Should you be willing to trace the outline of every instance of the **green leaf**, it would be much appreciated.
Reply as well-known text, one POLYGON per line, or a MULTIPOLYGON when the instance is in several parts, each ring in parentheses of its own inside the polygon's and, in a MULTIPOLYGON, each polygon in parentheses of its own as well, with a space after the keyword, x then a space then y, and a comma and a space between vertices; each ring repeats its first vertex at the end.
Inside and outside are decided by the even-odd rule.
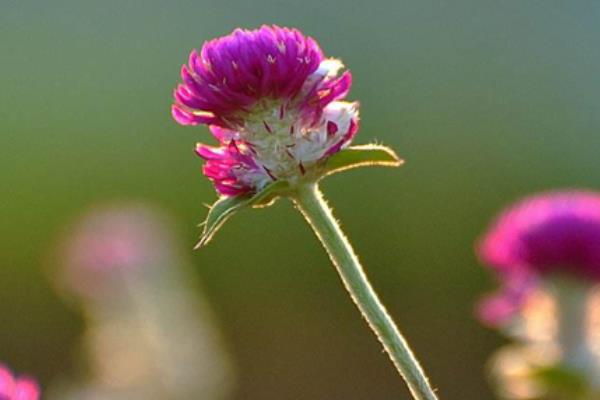
POLYGON ((397 156, 393 150, 383 145, 369 144, 349 147, 329 157, 324 165, 323 176, 334 174, 345 170, 354 168, 375 166, 398 167, 405 162, 397 156))
POLYGON ((589 385, 580 373, 558 365, 558 366, 539 368, 533 376, 553 395, 570 400, 583 399, 587 399, 589 394, 589 385))
POLYGON ((251 196, 220 197, 210 208, 208 214, 205 220, 201 225, 203 225, 203 231, 199 241, 195 248, 195 250, 207 244, 212 238, 217 231, 221 228, 225 221, 237 212, 248 207, 266 207, 274 203, 281 194, 285 193, 289 186, 286 181, 277 181, 268 185, 261 191, 251 196))

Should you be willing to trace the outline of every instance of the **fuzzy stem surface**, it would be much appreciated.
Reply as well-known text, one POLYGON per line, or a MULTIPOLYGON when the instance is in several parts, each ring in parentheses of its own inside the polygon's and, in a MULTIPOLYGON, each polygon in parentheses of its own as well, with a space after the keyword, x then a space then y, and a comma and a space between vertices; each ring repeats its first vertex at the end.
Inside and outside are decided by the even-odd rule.
POLYGON ((293 201, 311 227, 326 250, 352 299, 388 354, 399 373, 406 383, 414 399, 419 400, 437 400, 437 396, 431 387, 423 370, 410 348, 407 342, 384 307, 370 283, 350 243, 344 234, 316 184, 307 184, 299 187, 291 196, 293 201))

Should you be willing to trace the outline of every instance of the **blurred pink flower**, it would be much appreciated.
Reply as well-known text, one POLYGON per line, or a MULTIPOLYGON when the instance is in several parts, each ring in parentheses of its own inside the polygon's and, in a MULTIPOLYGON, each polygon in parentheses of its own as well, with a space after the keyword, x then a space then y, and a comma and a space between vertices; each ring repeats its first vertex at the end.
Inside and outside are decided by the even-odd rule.
POLYGON ((113 283, 122 284, 126 276, 136 274, 140 268, 147 269, 161 264, 168 255, 170 245, 168 235, 165 234, 162 222, 154 211, 139 205, 119 205, 93 211, 87 214, 68 234, 62 255, 64 268, 62 276, 63 282, 69 290, 85 296, 104 295, 113 283))
POLYGON ((40 390, 38 384, 31 378, 24 376, 15 377, 8 368, 0 364, 0 400, 38 400, 40 396, 40 390))
POLYGON ((504 212, 485 236, 481 244, 479 253, 482 260, 496 269, 500 273, 511 273, 515 271, 530 271, 540 274, 557 273, 570 275, 584 279, 600 280, 600 194, 580 191, 572 191, 544 194, 525 199, 504 212))
POLYGON ((499 293, 484 300, 480 308, 480 316, 485 323, 497 324, 507 320, 517 311, 527 295, 529 289, 535 285, 535 280, 543 276, 563 276, 595 282, 600 281, 600 194, 586 191, 569 191, 536 195, 520 202, 503 212, 483 238, 479 246, 480 259, 495 270, 502 282, 503 286, 499 293))

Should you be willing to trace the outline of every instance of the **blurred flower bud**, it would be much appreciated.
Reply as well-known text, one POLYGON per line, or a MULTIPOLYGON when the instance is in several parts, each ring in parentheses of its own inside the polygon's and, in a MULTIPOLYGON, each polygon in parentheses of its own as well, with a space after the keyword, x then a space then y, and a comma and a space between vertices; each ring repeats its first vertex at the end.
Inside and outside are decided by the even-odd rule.
POLYGON ((15 377, 9 369, 1 364, 0 365, 0 400, 38 400, 40 396, 40 390, 36 381, 31 378, 24 376, 15 377))
POLYGON ((86 331, 83 344, 90 375, 85 384, 69 385, 56 393, 57 399, 148 400, 186 400, 200 396, 205 400, 227 398, 231 385, 231 371, 228 359, 222 348, 210 311, 193 279, 186 270, 187 265, 178 249, 177 241, 164 215, 148 207, 139 205, 114 206, 92 210, 78 222, 66 237, 62 255, 62 266, 58 280, 60 288, 78 298, 86 316, 86 331))

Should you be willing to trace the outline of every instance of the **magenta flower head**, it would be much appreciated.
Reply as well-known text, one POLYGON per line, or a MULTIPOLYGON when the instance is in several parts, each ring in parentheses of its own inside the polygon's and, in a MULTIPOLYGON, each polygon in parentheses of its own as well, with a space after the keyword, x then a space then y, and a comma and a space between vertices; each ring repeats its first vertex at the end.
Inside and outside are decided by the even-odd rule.
POLYGON ((497 296, 493 296, 483 303, 482 312, 483 319, 491 323, 503 320, 511 315, 519 307, 528 291, 540 277, 551 276, 562 276, 594 282, 600 281, 600 193, 577 191, 544 194, 525 199, 503 213, 484 237, 479 246, 479 255, 482 261, 494 269, 504 283, 504 290, 497 296))
POLYGON ((26 376, 15 377, 9 369, 1 364, 0 365, 0 400, 38 400, 40 397, 40 390, 38 385, 33 379, 26 376))
POLYGON ((238 29, 229 35, 205 43, 199 53, 193 51, 181 72, 183 83, 175 90, 172 114, 175 120, 182 125, 206 124, 219 143, 216 147, 199 144, 196 149, 198 155, 206 161, 203 172, 214 184, 220 198, 210 207, 197 248, 207 243, 228 218, 244 208, 268 206, 281 197, 290 199, 315 231, 342 275, 347 288, 370 294, 352 297, 388 351, 401 375, 405 377, 415 398, 432 399, 436 398, 421 369, 369 285, 356 258, 318 190, 318 182, 322 177, 352 168, 366 166, 399 166, 403 163, 392 150, 380 145, 348 146, 358 130, 358 104, 342 101, 351 88, 351 76, 349 72, 340 73, 344 65, 339 60, 326 58, 316 42, 297 30, 272 26, 263 26, 255 30, 238 29), (343 269, 339 263, 340 259, 349 263, 343 269), (361 302, 373 302, 367 306, 361 302))
POLYGON ((326 58, 316 42, 297 30, 272 26, 263 26, 256 30, 237 29, 231 34, 205 43, 200 52, 192 51, 188 65, 183 66, 181 72, 183 83, 175 90, 172 114, 175 120, 182 125, 207 124, 220 144, 215 148, 200 143, 197 147, 197 154, 205 160, 204 174, 214 182, 216 189, 221 195, 230 196, 258 192, 269 183, 278 180, 294 182, 311 173, 311 168, 349 144, 358 129, 358 104, 340 101, 351 88, 351 72, 338 73, 344 66, 339 60, 326 58))

